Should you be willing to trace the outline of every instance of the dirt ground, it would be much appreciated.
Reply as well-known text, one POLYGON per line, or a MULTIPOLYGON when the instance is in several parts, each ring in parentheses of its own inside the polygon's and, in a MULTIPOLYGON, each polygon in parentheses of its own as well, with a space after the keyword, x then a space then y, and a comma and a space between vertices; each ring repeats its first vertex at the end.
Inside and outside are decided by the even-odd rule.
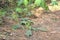
MULTIPOLYGON (((6 23, 6 25, 3 25, 3 27, 0 27, 0 40, 60 40, 60 10, 57 10, 57 11, 53 11, 49 13, 42 13, 42 14, 40 14, 40 11, 37 13, 41 15, 38 15, 38 18, 34 18, 34 19, 33 18, 31 19, 35 23, 32 25, 33 27, 46 27, 48 30, 47 32, 42 32, 42 31, 33 31, 33 35, 31 37, 28 38, 28 37, 26 37, 24 33, 25 33, 25 30, 21 30, 21 29, 13 30, 11 29, 11 25, 16 23, 14 22, 10 24, 6 23)), ((8 21, 8 22, 11 22, 11 21, 8 21)), ((52 9, 52 8, 51 8, 52 9)), ((37 10, 38 10, 38 9, 37 10)), ((56 9, 55 9, 56 10, 56 9)))

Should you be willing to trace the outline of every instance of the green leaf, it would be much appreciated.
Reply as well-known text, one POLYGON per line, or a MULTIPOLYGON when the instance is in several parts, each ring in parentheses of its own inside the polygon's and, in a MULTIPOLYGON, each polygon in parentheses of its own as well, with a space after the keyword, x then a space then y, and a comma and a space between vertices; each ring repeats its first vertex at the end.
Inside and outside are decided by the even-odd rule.
POLYGON ((19 25, 14 25, 13 24, 12 29, 15 30, 20 27, 19 26, 19 25))
POLYGON ((26 21, 30 19, 28 18, 21 18, 22 21, 26 21))
POLYGON ((35 5, 39 6, 43 8, 48 11, 49 9, 45 1, 46 0, 35 0, 35 5))
POLYGON ((27 37, 33 36, 32 35, 32 31, 31 30, 27 30, 25 34, 27 37))
POLYGON ((33 29, 32 28, 32 26, 29 26, 29 30, 33 29))
POLYGON ((33 13, 29 12, 28 11, 27 16, 32 16, 32 14, 33 13))
POLYGON ((45 1, 46 0, 41 0, 40 6, 46 10, 48 11, 49 9, 45 1))
POLYGON ((24 5, 27 6, 28 4, 28 0, 24 0, 24 5))
POLYGON ((37 31, 38 29, 37 28, 33 28, 32 26, 32 30, 37 31))
POLYGON ((0 17, 5 16, 6 11, 0 10, 0 17))
POLYGON ((54 7, 54 5, 58 5, 58 2, 55 0, 51 0, 51 3, 54 7))
POLYGON ((22 25, 26 25, 28 23, 25 21, 21 21, 20 24, 22 25))
POLYGON ((40 6, 41 0, 35 0, 34 4, 35 2, 35 5, 40 6))
POLYGON ((17 4, 19 7, 22 3, 23 5, 23 0, 17 0, 17 4))
POLYGON ((32 4, 34 1, 35 0, 29 0, 29 4, 32 4))
POLYGON ((16 12, 21 13, 22 12, 22 8, 17 7, 15 10, 16 12))

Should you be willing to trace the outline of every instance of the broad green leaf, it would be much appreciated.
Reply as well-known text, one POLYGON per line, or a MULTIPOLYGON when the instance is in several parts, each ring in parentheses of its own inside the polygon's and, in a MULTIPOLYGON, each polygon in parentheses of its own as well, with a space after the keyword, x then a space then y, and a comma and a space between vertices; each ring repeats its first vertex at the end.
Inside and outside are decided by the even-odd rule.
POLYGON ((32 31, 31 30, 27 30, 25 34, 27 37, 33 36, 32 35, 32 31))
POLYGON ((36 5, 41 7, 45 9, 45 10, 49 10, 49 9, 45 1, 46 0, 35 0, 35 3, 36 5))
POLYGON ((30 26, 31 23, 27 21, 26 26, 27 30, 28 29, 32 26, 30 26))
POLYGON ((28 0, 24 0, 24 5, 27 6, 28 4, 28 0))
POLYGON ((58 2, 55 0, 51 0, 51 4, 54 5, 58 5, 58 2))
POLYGON ((22 25, 26 25, 28 23, 25 21, 21 21, 20 24, 22 25))
POLYGON ((48 11, 49 9, 45 1, 46 0, 41 0, 40 6, 46 10, 48 11))
POLYGON ((28 29, 31 30, 32 30, 32 26, 30 25, 28 29))
POLYGON ((14 25, 13 24, 12 29, 15 30, 20 27, 19 26, 19 25, 14 25))
POLYGON ((22 8, 17 7, 15 10, 16 12, 21 13, 22 12, 22 8))
POLYGON ((32 26, 32 30, 37 31, 38 29, 37 28, 33 28, 32 26))
POLYGON ((35 5, 40 6, 41 0, 35 0, 35 5))
POLYGON ((28 11, 27 16, 32 16, 32 14, 33 13, 29 12, 28 11))
POLYGON ((22 21, 26 21, 30 19, 28 18, 21 18, 22 21))
POLYGON ((5 16, 6 11, 0 10, 0 17, 5 16))
POLYGON ((35 0, 29 0, 29 4, 32 4, 34 1, 35 0))
POLYGON ((17 0, 17 4, 19 7, 22 3, 23 5, 23 0, 17 0))

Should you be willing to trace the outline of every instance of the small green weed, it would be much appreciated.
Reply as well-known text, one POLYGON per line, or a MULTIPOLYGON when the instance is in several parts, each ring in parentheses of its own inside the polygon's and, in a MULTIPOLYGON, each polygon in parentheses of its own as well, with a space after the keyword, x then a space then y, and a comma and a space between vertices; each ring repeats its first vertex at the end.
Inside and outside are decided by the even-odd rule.
POLYGON ((48 30, 48 29, 44 27, 36 28, 32 27, 31 24, 34 24, 32 21, 27 18, 22 18, 21 22, 20 23, 20 24, 25 26, 24 29, 25 27, 26 31, 25 35, 28 37, 30 37, 32 34, 32 30, 36 31, 41 30, 39 31, 47 32, 48 30))
POLYGON ((58 4, 57 0, 51 0, 51 3, 54 7, 54 5, 58 5, 58 4))

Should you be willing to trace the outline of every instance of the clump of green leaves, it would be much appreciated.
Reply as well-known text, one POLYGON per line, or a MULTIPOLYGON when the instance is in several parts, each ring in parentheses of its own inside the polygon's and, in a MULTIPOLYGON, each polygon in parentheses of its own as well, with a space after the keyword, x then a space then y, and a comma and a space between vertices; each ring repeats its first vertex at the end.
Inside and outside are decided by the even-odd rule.
POLYGON ((35 5, 39 6, 43 8, 48 11, 49 9, 45 1, 46 0, 35 0, 35 5))
POLYGON ((14 30, 18 29, 19 27, 19 25, 13 25, 12 28, 14 30))
POLYGON ((6 11, 0 9, 0 17, 1 17, 5 16, 6 12, 6 11))
POLYGON ((32 29, 31 31, 32 27, 31 24, 34 23, 30 20, 28 19, 30 18, 22 18, 21 22, 20 23, 20 24, 25 26, 24 29, 25 27, 26 31, 25 35, 28 37, 32 35, 32 29))
POLYGON ((51 4, 54 5, 58 5, 58 4, 57 0, 51 0, 51 4))
POLYGON ((17 15, 14 11, 11 16, 12 18, 13 19, 18 22, 18 13, 17 15))
MULTIPOLYGON (((17 20, 19 17, 26 17, 27 16, 28 17, 28 16, 31 16, 32 14, 31 11, 32 9, 34 9, 35 7, 39 6, 39 7, 43 7, 47 11, 49 10, 48 6, 47 5, 45 0, 25 0, 23 1, 23 0, 4 0, 4 2, 1 0, 3 2, 3 5, 6 5, 6 8, 3 6, 4 8, 2 8, 3 10, 0 10, 0 16, 2 16, 5 15, 5 12, 7 12, 7 10, 11 11, 10 9, 12 9, 14 11, 14 13, 12 13, 12 17, 14 20, 17 20), (7 2, 7 3, 6 2, 7 2), (5 11, 4 11, 5 10, 5 11)), ((57 4, 56 0, 51 0, 52 4, 54 5, 57 4)), ((1 5, 2 3, 0 4, 1 5)))
POLYGON ((20 24, 25 26, 24 29, 25 27, 26 31, 25 35, 28 37, 30 37, 32 34, 32 30, 36 31, 41 30, 39 31, 47 32, 48 30, 48 29, 44 27, 36 28, 35 28, 30 25, 34 23, 33 22, 27 18, 22 18, 21 22, 20 23, 20 24))
POLYGON ((27 30, 25 34, 27 37, 33 36, 32 35, 32 30, 27 30))
POLYGON ((1 9, 0 10, 0 25, 2 25, 4 20, 2 19, 5 15, 6 13, 7 12, 1 9))
POLYGON ((31 26, 34 23, 29 18, 21 18, 21 20, 19 24, 16 25, 13 25, 13 27, 12 27, 15 30, 18 29, 19 27, 22 28, 23 30, 26 30, 25 34, 28 37, 32 36, 33 33, 32 33, 32 29, 33 31, 37 31, 40 30, 40 31, 47 32, 49 30, 46 28, 45 27, 35 28, 31 26), (21 25, 22 25, 22 26, 21 25), (21 27, 20 26, 21 26, 21 27))
POLYGON ((22 18, 21 23, 20 21, 21 25, 24 25, 26 29, 31 29, 31 25, 33 22, 27 18, 22 18))

